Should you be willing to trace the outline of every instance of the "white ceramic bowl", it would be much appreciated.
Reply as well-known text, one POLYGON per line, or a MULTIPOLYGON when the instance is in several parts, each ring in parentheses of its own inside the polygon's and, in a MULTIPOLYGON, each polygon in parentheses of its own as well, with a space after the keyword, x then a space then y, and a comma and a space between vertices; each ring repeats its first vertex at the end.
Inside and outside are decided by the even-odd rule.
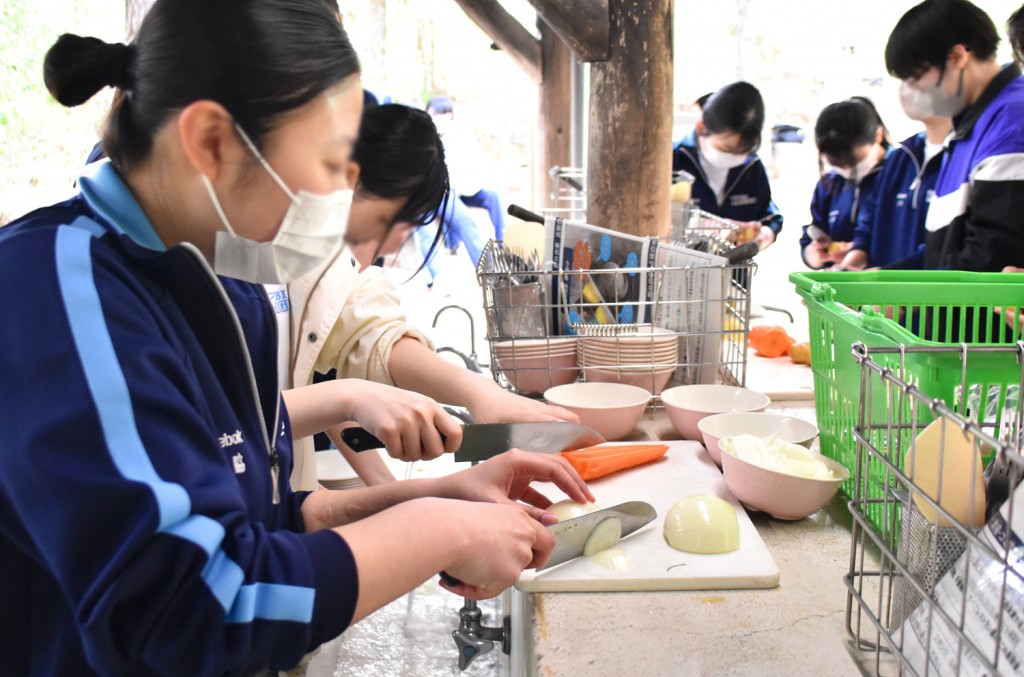
POLYGON ((822 508, 835 494, 843 482, 849 478, 849 470, 834 460, 824 457, 820 458, 838 479, 828 480, 804 478, 775 471, 746 462, 723 450, 722 455, 722 465, 725 481, 731 493, 744 505, 767 513, 780 520, 797 520, 805 518, 822 508))
POLYGON ((506 357, 498 357, 497 362, 508 381, 521 393, 541 393, 549 388, 574 382, 579 374, 574 353, 563 355, 547 355, 532 357, 521 357, 517 355, 506 357))
POLYGON ((585 381, 599 383, 622 383, 642 388, 655 395, 661 392, 675 370, 675 366, 664 368, 639 368, 605 367, 599 368, 591 367, 581 368, 583 372, 585 381))
POLYGON ((782 440, 798 444, 808 448, 819 433, 815 425, 801 419, 779 414, 756 412, 739 412, 709 415, 697 423, 705 445, 709 454, 716 464, 722 465, 720 444, 720 438, 748 434, 761 438, 776 437, 782 440))
POLYGON ((762 393, 736 386, 704 384, 677 386, 664 391, 660 395, 673 426, 684 439, 701 441, 702 435, 698 425, 700 420, 714 414, 730 412, 750 412, 761 411, 769 404, 770 399, 762 393))
POLYGON ((544 399, 552 404, 563 407, 577 414, 581 423, 595 429, 610 441, 620 439, 628 435, 639 421, 651 397, 651 393, 642 388, 626 384, 613 383, 588 382, 568 384, 552 388, 544 392, 544 399))

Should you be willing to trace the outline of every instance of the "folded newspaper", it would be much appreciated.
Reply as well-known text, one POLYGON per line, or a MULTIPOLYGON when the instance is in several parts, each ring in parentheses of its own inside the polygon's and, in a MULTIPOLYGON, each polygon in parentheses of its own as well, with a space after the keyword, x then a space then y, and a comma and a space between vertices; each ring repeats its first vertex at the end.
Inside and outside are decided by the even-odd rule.
POLYGON ((920 604, 903 624, 895 639, 903 645, 902 652, 915 672, 940 677, 1024 674, 1024 507, 1024 483, 1016 488, 1013 499, 1005 503, 978 536, 989 548, 970 545, 935 587, 931 599, 920 604), (957 631, 961 620, 964 642, 957 631))

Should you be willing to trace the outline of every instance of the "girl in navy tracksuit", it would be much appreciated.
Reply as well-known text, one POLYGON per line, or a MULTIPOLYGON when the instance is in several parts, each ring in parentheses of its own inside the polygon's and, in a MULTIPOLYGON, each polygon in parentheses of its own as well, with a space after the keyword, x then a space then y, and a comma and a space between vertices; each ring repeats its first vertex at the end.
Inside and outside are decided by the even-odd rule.
MULTIPOLYGON (((895 145, 887 157, 883 168, 877 179, 872 198, 862 208, 855 231, 852 249, 839 265, 848 270, 861 270, 866 268, 903 269, 922 269, 924 264, 925 220, 942 163, 943 143, 950 130, 951 122, 949 118, 930 116, 923 120, 927 129, 895 145)), ((918 113, 904 105, 906 112, 916 120, 918 113)))
POLYGON ((285 283, 319 264, 339 247, 350 201, 348 159, 362 104, 357 58, 337 19, 323 2, 156 0, 132 45, 110 45, 92 38, 62 35, 45 59, 46 85, 62 105, 78 105, 108 83, 125 91, 110 113, 103 142, 111 161, 94 164, 71 199, 30 213, 0 230, 0 285, 11 291, 0 328, 0 432, 0 663, 5 674, 235 675, 294 666, 307 651, 442 570, 463 581, 449 589, 483 599, 515 581, 525 566, 545 559, 555 542, 538 521, 542 511, 512 503, 534 478, 554 479, 576 501, 590 496, 568 464, 545 454, 506 455, 435 482, 396 483, 358 493, 290 491, 291 439, 351 418, 375 428, 385 415, 434 416, 437 403, 395 412, 386 386, 311 386, 282 398, 276 381, 276 320, 260 283, 285 283))
POLYGON ((735 82, 714 93, 703 106, 702 117, 697 123, 695 131, 675 145, 673 156, 673 172, 683 171, 695 178, 691 195, 700 209, 736 222, 746 231, 743 239, 756 238, 762 249, 774 242, 783 225, 783 217, 772 200, 767 174, 756 152, 759 146, 765 117, 763 100, 755 86, 745 82, 735 82))
POLYGON ((870 200, 888 148, 884 125, 870 101, 860 97, 828 105, 819 116, 815 128, 816 141, 823 165, 828 168, 815 187, 811 203, 811 223, 804 227, 800 243, 802 259, 808 267, 816 269, 832 266, 847 254, 851 246, 861 207, 870 200))

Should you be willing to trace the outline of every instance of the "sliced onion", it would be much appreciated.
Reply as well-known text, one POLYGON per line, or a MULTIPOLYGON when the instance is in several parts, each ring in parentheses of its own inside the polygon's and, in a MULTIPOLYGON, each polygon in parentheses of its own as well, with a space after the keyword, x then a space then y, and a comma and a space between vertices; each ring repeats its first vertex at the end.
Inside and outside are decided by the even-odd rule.
POLYGON ((620 520, 615 517, 610 517, 601 521, 591 532, 584 545, 583 554, 587 556, 593 556, 602 551, 617 545, 621 539, 622 525, 620 520))
POLYGON ((601 551, 593 555, 593 559, 598 565, 610 570, 617 571, 625 571, 629 569, 628 558, 624 549, 612 547, 601 551))
POLYGON ((550 513, 554 514, 561 521, 575 518, 600 510, 600 507, 593 503, 578 503, 567 499, 553 504, 545 510, 550 513))
POLYGON ((762 438, 747 434, 742 434, 737 436, 722 438, 719 443, 722 449, 743 461, 763 468, 786 474, 804 478, 827 480, 839 479, 825 463, 821 456, 800 445, 787 442, 774 437, 762 438))
POLYGON ((716 496, 708 494, 697 494, 685 498, 674 505, 667 514, 664 525, 664 537, 670 546, 681 551, 699 554, 718 554, 730 552, 739 549, 739 528, 735 508, 729 503, 716 496))

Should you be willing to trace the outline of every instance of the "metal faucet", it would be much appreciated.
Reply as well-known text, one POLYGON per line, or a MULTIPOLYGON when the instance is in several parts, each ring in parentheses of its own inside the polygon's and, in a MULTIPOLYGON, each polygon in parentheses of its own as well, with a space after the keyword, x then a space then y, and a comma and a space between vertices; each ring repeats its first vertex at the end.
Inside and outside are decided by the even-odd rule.
POLYGON ((457 646, 459 654, 458 663, 459 669, 464 671, 478 657, 493 650, 496 642, 501 642, 502 651, 506 654, 510 654, 510 616, 506 614, 503 618, 502 627, 490 627, 482 625, 482 613, 475 601, 465 597, 465 604, 460 610, 460 623, 458 629, 452 632, 452 636, 457 646))

